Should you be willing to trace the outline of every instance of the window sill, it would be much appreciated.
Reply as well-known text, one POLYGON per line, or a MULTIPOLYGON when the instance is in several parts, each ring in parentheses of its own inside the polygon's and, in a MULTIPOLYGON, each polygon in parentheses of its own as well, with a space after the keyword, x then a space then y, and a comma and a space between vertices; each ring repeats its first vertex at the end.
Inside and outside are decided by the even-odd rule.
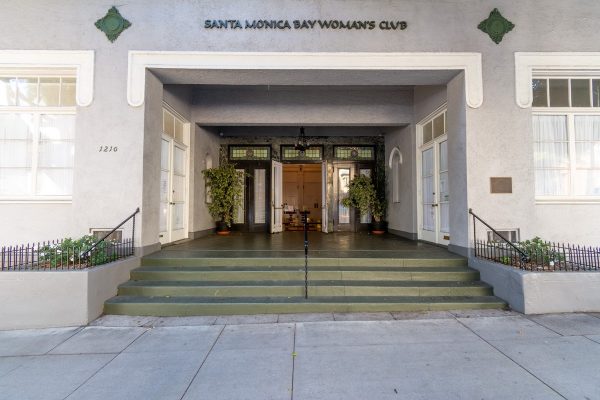
POLYGON ((600 197, 595 197, 593 198, 558 198, 554 199, 550 198, 545 198, 543 199, 539 198, 535 200, 535 205, 568 205, 591 204, 600 204, 600 197))
POLYGON ((51 197, 29 198, 4 198, 0 197, 0 204, 72 204, 72 197, 51 197))

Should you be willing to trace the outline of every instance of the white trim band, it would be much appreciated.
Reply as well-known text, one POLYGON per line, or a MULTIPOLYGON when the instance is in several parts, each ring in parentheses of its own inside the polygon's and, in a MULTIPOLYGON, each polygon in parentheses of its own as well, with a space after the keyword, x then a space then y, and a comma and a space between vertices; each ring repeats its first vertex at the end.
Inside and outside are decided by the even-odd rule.
POLYGON ((30 69, 32 68, 71 69, 75 70, 76 76, 76 101, 78 106, 88 106, 93 102, 94 79, 94 51, 42 50, 0 50, 0 69, 30 69))
POLYGON ((547 74, 549 70, 564 71, 596 71, 600 69, 600 52, 515 52, 515 71, 516 101, 517 105, 522 108, 531 108, 533 99, 531 82, 533 77, 534 71, 540 71, 547 74))
POLYGON ((147 68, 166 69, 222 69, 233 70, 240 69, 263 70, 428 70, 450 70, 465 71, 466 101, 471 108, 479 108, 483 103, 482 62, 480 53, 373 53, 363 52, 359 53, 255 52, 191 52, 169 51, 129 51, 127 99, 130 105, 136 107, 143 105, 145 96, 145 73, 147 68))

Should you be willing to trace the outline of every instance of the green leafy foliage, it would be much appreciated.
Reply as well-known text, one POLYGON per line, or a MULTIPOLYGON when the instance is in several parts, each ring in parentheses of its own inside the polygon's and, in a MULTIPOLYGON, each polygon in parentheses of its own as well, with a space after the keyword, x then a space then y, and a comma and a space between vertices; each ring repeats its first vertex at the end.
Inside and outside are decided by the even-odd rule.
POLYGON ((354 177, 350 182, 349 185, 348 197, 342 200, 342 205, 345 207, 355 207, 363 214, 371 213, 375 221, 379 221, 382 220, 385 214, 386 202, 378 196, 374 185, 370 177, 363 175, 354 177))
POLYGON ((43 266, 53 268, 64 266, 77 266, 86 264, 93 265, 103 264, 114 261, 118 258, 118 255, 108 250, 113 243, 104 241, 100 243, 88 254, 82 254, 86 251, 94 244, 97 239, 90 235, 86 235, 78 239, 67 238, 56 244, 45 245, 39 249, 39 263, 43 266))
POLYGON ((232 223, 235 210, 242 205, 242 195, 244 187, 244 182, 245 174, 236 171, 235 165, 222 158, 220 166, 208 169, 202 171, 207 187, 210 192, 211 201, 208 205, 209 212, 213 218, 219 219, 230 227, 232 223))
POLYGON ((528 255, 532 259, 543 262, 543 264, 548 264, 551 262, 560 262, 565 260, 564 256, 559 252, 554 250, 549 242, 547 242, 536 236, 532 239, 519 242, 518 247, 528 255))

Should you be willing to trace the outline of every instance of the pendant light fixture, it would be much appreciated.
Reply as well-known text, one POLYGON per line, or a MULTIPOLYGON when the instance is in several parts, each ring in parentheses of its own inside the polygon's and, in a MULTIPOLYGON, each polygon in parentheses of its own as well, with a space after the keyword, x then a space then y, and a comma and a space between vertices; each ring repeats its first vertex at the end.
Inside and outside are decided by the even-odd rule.
POLYGON ((296 143, 294 147, 297 150, 302 154, 310 147, 310 145, 305 135, 305 131, 304 127, 300 127, 300 133, 296 143))

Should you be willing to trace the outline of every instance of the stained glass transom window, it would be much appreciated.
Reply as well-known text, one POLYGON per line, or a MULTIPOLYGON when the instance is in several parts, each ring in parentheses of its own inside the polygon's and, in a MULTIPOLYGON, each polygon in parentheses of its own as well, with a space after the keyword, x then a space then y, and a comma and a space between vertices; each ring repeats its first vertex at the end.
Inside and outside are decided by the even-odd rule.
POLYGON ((229 151, 229 158, 232 160, 270 160, 270 146, 230 146, 229 151))
POLYGON ((375 156, 374 148, 369 146, 334 146, 334 155, 336 159, 347 160, 374 160, 375 156))
POLYGON ((322 147, 310 147, 303 152, 294 148, 293 146, 282 146, 282 160, 289 161, 299 160, 306 161, 321 161, 323 151, 322 147))

